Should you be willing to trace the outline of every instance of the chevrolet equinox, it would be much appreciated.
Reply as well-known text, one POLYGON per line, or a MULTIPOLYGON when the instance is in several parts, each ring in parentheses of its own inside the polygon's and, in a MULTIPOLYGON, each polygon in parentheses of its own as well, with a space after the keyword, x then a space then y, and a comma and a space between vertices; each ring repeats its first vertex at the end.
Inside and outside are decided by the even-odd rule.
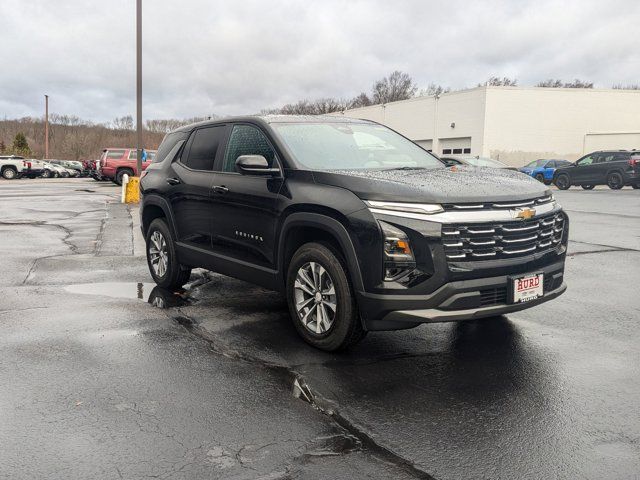
POLYGON ((459 321, 503 314, 528 308, 562 295, 566 288, 563 278, 569 220, 545 185, 519 172, 466 166, 449 167, 419 146, 389 128, 373 122, 329 116, 268 116, 221 119, 184 126, 166 135, 155 158, 141 178, 141 222, 150 272, 157 285, 177 289, 188 282, 192 268, 201 267, 284 293, 296 330, 312 346, 331 351, 345 348, 361 340, 368 331, 406 329, 427 322, 459 321))

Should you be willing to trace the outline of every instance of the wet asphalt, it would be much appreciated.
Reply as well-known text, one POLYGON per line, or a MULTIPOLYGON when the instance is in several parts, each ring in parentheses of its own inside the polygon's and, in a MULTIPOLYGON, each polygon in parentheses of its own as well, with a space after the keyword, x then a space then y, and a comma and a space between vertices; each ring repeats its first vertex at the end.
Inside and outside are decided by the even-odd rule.
POLYGON ((430 478, 447 479, 470 478, 638 478, 640 467, 640 354, 640 298, 637 287, 640 270, 640 192, 631 189, 555 192, 571 218, 570 252, 565 276, 570 289, 559 299, 517 314, 464 323, 424 325, 410 331, 372 333, 349 353, 329 354, 311 349, 297 337, 281 296, 239 281, 197 269, 184 292, 168 292, 154 287, 147 272, 135 209, 117 203, 118 190, 111 184, 80 180, 21 180, 0 182, 0 249, 3 261, 0 283, 0 478, 430 478))

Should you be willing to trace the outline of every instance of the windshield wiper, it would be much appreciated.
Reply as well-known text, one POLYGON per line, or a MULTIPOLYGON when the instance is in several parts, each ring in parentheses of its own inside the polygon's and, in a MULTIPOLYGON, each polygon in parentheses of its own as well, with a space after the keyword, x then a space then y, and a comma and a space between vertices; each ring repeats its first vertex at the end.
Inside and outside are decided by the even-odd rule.
POLYGON ((426 167, 418 167, 405 166, 401 167, 398 167, 386 169, 387 170, 424 170, 428 168, 426 167))

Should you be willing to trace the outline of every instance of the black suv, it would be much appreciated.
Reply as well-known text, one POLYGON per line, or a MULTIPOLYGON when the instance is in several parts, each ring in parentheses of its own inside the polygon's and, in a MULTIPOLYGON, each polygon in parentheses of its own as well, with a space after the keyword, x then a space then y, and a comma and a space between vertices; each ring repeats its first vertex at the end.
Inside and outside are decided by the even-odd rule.
POLYGON ((338 350, 360 341, 368 331, 412 328, 424 322, 459 321, 521 310, 555 298, 566 290, 563 277, 569 220, 546 186, 518 172, 462 166, 448 167, 425 150, 394 131, 374 122, 333 117, 265 116, 208 121, 181 128, 167 135, 141 180, 141 226, 147 242, 147 259, 152 276, 160 287, 178 288, 188 281, 192 267, 201 267, 285 293, 295 328, 308 343, 325 350, 338 350))
POLYGON ((570 165, 556 169, 554 173, 553 182, 559 189, 565 190, 574 185, 579 185, 586 190, 591 190, 597 185, 607 185, 612 189, 620 189, 629 184, 635 189, 640 188, 640 163, 638 159, 639 151, 615 150, 617 151, 597 151, 584 156, 570 165))

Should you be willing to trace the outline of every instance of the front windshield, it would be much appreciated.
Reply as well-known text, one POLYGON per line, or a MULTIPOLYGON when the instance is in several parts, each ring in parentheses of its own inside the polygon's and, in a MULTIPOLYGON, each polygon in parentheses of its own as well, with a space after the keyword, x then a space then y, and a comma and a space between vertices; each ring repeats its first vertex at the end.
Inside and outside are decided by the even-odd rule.
POLYGON ((272 125, 299 163, 305 168, 313 170, 334 170, 338 169, 351 170, 400 169, 424 169, 443 168, 444 164, 426 151, 386 127, 375 124, 328 123, 290 124, 283 123, 272 125))
POLYGON ((472 165, 480 167, 484 167, 503 168, 505 165, 498 161, 488 158, 482 157, 477 158, 468 158, 468 162, 472 165))
POLYGON ((533 168, 541 166, 546 163, 546 160, 535 160, 526 165, 526 167, 533 168))

